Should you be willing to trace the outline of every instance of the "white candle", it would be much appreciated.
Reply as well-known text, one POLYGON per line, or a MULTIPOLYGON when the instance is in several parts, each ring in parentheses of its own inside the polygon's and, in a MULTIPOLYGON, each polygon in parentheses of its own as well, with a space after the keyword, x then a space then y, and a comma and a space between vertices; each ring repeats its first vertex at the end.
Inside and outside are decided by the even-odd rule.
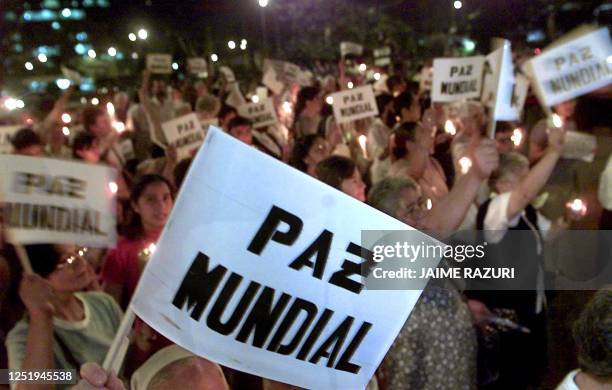
POLYGON ((445 132, 453 136, 456 134, 456 128, 453 122, 450 119, 446 121, 444 126, 445 132))
POLYGON ((472 162, 470 158, 466 157, 461 157, 458 162, 460 166, 461 172, 462 174, 466 174, 472 166, 472 162))
POLYGON ((514 143, 515 147, 519 147, 521 144, 523 140, 523 133, 521 128, 515 128, 511 137, 512 142, 514 143))
POLYGON ((365 135, 361 135, 358 137, 358 141, 361 148, 363 152, 363 154, 366 159, 368 158, 367 151, 367 138, 365 135))
POLYGON ((561 118, 558 114, 552 114, 552 121, 553 125, 557 128, 561 128, 563 126, 563 122, 561 118))

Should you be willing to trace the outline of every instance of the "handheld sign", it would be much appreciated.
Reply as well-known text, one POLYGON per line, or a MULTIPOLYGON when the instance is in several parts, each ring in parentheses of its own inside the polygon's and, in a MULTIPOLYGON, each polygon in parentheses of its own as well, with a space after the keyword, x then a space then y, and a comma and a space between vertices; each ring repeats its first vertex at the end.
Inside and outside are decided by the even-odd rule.
POLYGON ((146 58, 146 66, 148 70, 152 73, 159 74, 169 74, 173 72, 171 67, 172 61, 172 56, 168 54, 148 54, 146 58))
POLYGON ((252 103, 239 106, 238 111, 239 115, 243 116, 249 119, 253 122, 253 128, 260 128, 276 124, 278 122, 275 109, 271 99, 267 99, 259 103, 252 103))
POLYGON ((59 67, 61 68, 62 73, 66 78, 72 82, 77 85, 81 84, 82 80, 80 73, 74 70, 68 68, 64 66, 59 67))
POLYGON ((162 128, 170 146, 175 146, 177 153, 178 161, 192 156, 195 150, 199 148, 203 141, 204 137, 199 119, 195 113, 191 113, 169 121, 162 123, 162 128))
POLYGON ((596 137, 590 134, 574 131, 567 131, 562 154, 562 158, 583 160, 590 163, 594 161, 597 144, 597 140, 596 137))
POLYGON ((222 75, 224 76, 227 83, 232 83, 236 81, 235 75, 232 69, 226 66, 221 66, 219 70, 222 75))
POLYGON ((7 228, 11 229, 14 242, 23 244, 52 243, 74 244, 92 247, 109 247, 114 245, 116 240, 116 226, 114 194, 111 187, 115 180, 116 172, 108 167, 67 161, 63 160, 13 155, 0 155, 0 187, 4 192, 4 222, 7 228))
POLYGON ((208 70, 207 63, 205 59, 203 58, 197 57, 199 58, 190 58, 187 60, 189 71, 193 74, 197 75, 202 74, 206 74, 208 70))
POLYGON ((352 55, 361 56, 363 53, 363 46, 359 44, 351 42, 346 41, 340 43, 340 48, 341 56, 344 57, 347 55, 352 54, 352 55))
POLYGON ((482 80, 482 75, 485 57, 481 56, 472 56, 474 57, 456 58, 440 58, 434 59, 433 66, 432 97, 432 102, 451 102, 464 99, 475 98, 480 96, 482 80))
POLYGON ((391 62, 391 48, 387 46, 380 48, 373 51, 374 58, 374 62, 375 66, 381 66, 381 67, 389 65, 391 62))
POLYGON ((337 123, 340 124, 349 122, 378 115, 378 111, 373 90, 371 85, 364 86, 335 93, 331 95, 333 99, 333 107, 334 117, 337 123))
POLYGON ((360 247, 362 230, 409 230, 408 226, 240 142, 216 128, 211 128, 203 146, 196 156, 153 255, 143 273, 131 304, 135 313, 153 328, 180 346, 222 365, 263 377, 306 388, 364 388, 370 379, 407 318, 420 294, 419 290, 369 290, 362 287, 360 274, 361 264, 371 260, 371 252, 360 247))
POLYGON ((281 82, 277 76, 277 73, 273 66, 265 70, 262 79, 262 84, 269 88, 275 95, 280 95, 283 91, 285 87, 282 81, 281 82))
POLYGON ((126 139, 121 140, 118 145, 122 160, 125 162, 135 158, 135 153, 132 139, 128 138, 124 138, 126 139))
POLYGON ((0 153, 10 153, 13 148, 11 141, 11 139, 13 136, 19 129, 25 127, 21 125, 12 125, 10 126, 0 126, 0 153))
POLYGON ((531 59, 526 65, 536 87, 537 94, 543 105, 549 107, 606 86, 612 82, 612 65, 608 60, 612 52, 612 45, 609 33, 607 28, 601 28, 554 47, 531 59))

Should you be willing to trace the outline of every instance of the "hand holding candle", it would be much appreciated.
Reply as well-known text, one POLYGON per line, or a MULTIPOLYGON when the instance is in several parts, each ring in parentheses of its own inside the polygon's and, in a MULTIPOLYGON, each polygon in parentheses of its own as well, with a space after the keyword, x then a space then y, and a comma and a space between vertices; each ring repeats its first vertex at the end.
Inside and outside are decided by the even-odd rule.
POLYGON ((586 215, 588 210, 586 202, 580 198, 576 198, 566 203, 566 207, 568 211, 568 219, 572 221, 580 220, 582 218, 586 215))

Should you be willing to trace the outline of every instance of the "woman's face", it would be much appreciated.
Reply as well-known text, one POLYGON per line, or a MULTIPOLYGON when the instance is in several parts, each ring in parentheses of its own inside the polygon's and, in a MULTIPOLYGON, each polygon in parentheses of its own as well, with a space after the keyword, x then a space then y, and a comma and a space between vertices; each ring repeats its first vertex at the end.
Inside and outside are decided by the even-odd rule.
POLYGON ((426 208, 426 200, 421 196, 420 190, 410 189, 404 189, 402 192, 399 208, 397 212, 397 218, 401 221, 413 227, 418 229, 422 227, 424 217, 426 208))
POLYGON ((575 100, 568 100, 570 101, 563 102, 554 106, 555 112, 564 119, 568 119, 572 117, 574 113, 576 104, 575 100))
POLYGON ((97 140, 96 142, 95 140, 89 148, 85 148, 77 151, 76 154, 85 161, 92 163, 98 163, 100 159, 100 152, 98 144, 97 140))
POLYGON ((90 270, 88 265, 85 259, 77 254, 77 248, 72 245, 58 245, 56 248, 60 254, 60 260, 55 270, 47 276, 47 280, 58 293, 71 293, 83 290, 93 282, 94 274, 90 270))
POLYGON ((365 184, 362 180, 360 172, 355 168, 353 175, 348 178, 343 180, 340 187, 341 191, 350 196, 360 201, 365 202, 366 199, 365 194, 365 184))
POLYGON ((154 230, 163 228, 169 216, 173 203, 170 189, 165 182, 156 182, 148 185, 137 200, 132 206, 139 215, 144 229, 149 230, 154 230))
POLYGON ((326 140, 322 138, 317 138, 313 144, 310 148, 308 153, 304 160, 305 163, 310 166, 315 166, 321 161, 328 157, 330 153, 330 149, 328 144, 326 140))
POLYGON ((323 106, 323 99, 321 96, 317 96, 312 99, 307 101, 306 104, 306 108, 310 111, 318 113, 322 110, 323 106))

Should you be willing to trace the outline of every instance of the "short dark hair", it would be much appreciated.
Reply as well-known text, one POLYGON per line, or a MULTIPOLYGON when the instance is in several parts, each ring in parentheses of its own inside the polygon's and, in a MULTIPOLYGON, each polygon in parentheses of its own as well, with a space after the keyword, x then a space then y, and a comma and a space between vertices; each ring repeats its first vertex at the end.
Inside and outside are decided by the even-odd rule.
POLYGON ((78 151, 91 148, 92 145, 94 144, 95 138, 91 133, 84 131, 80 131, 75 137, 72 144, 72 154, 73 158, 81 159, 81 158, 77 153, 78 151))
POLYGON ((398 75, 393 75, 387 78, 386 85, 389 91, 392 92, 393 88, 397 85, 402 84, 404 81, 402 77, 398 75))
POLYGON ((317 178, 323 182, 337 189, 340 189, 342 181, 349 178, 353 175, 356 168, 356 165, 354 161, 348 158, 340 156, 330 156, 316 165, 316 172, 317 178))
POLYGON ((400 115, 402 109, 410 109, 412 106, 416 98, 411 92, 405 91, 400 94, 394 98, 394 110, 396 115, 400 115))
POLYGON ((305 173, 308 167, 304 160, 312 147, 318 139, 324 139, 321 135, 317 134, 309 134, 297 139, 294 145, 291 158, 291 165, 296 168, 305 173))
POLYGON ((612 377, 612 290, 609 285, 595 293, 595 294, 585 307, 573 327, 573 335, 577 350, 578 360, 580 368, 585 372, 598 378, 603 378, 608 379, 612 377))
POLYGON ((233 118, 232 119, 228 124, 228 131, 231 131, 234 127, 243 126, 252 126, 252 121, 247 118, 241 116, 237 116, 233 118))
POLYGON ((233 107, 227 104, 222 104, 218 112, 217 117, 220 120, 224 118, 229 114, 232 113, 237 114, 237 110, 233 107))
POLYGON ((495 132, 498 133, 503 133, 510 132, 514 130, 514 127, 512 126, 512 122, 504 121, 497 121, 495 127, 495 132))
POLYGON ((96 122, 98 117, 104 114, 105 110, 99 107, 92 106, 88 106, 83 109, 82 118, 83 116, 83 125, 86 131, 90 132, 92 127, 96 122))
POLYGON ((385 93, 379 94, 381 95, 376 96, 376 102, 378 110, 381 116, 386 106, 393 101, 393 97, 391 94, 385 93))
POLYGON ((415 142, 416 138, 416 128, 417 124, 413 122, 405 122, 395 128, 392 133, 393 137, 393 143, 391 146, 391 153, 394 159, 399 159, 404 157, 407 155, 408 151, 406 147, 406 142, 415 142))
POLYGON ((26 148, 30 146, 37 145, 42 146, 43 144, 41 138, 35 131, 30 128, 26 127, 18 130, 11 138, 11 143, 14 149, 18 150, 26 148))
POLYGON ((27 254, 33 271, 37 274, 45 278, 55 270, 60 260, 60 253, 54 245, 50 244, 34 244, 30 245, 26 245, 25 248, 27 254))

